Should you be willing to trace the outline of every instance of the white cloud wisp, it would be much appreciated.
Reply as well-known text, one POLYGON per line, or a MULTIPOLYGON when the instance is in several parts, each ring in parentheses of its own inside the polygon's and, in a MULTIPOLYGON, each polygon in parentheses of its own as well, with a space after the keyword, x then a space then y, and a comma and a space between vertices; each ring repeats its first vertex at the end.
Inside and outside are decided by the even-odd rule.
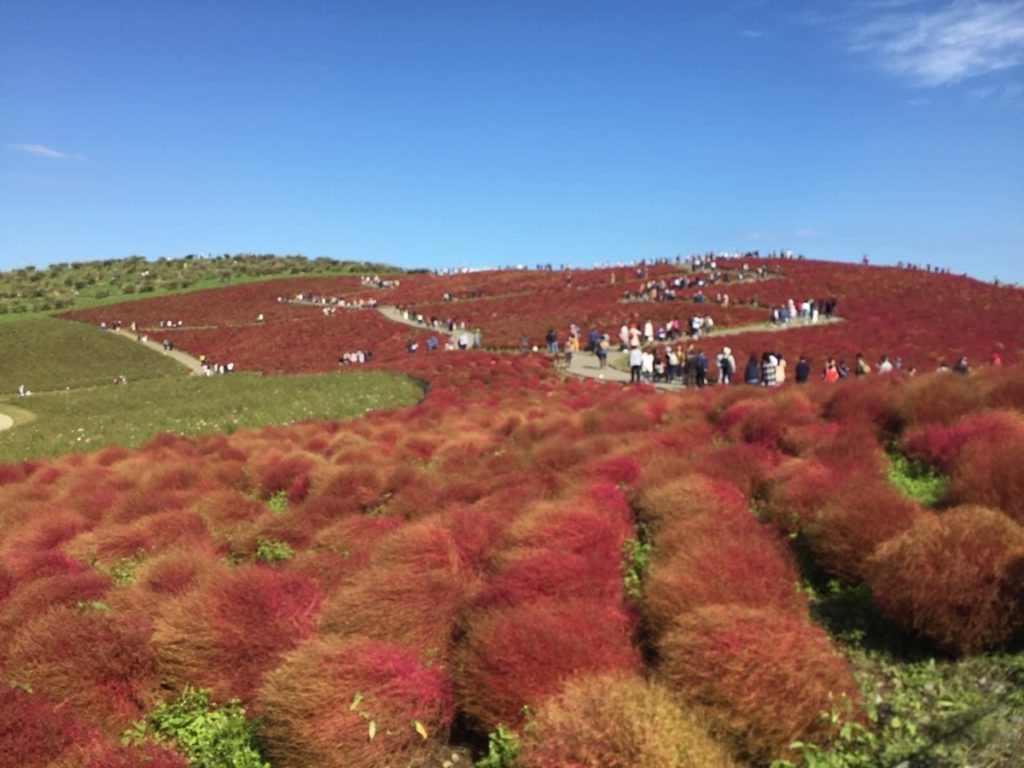
POLYGON ((916 85, 939 86, 1018 66, 1024 63, 1024 0, 993 2, 974 0, 957 0, 941 8, 888 13, 859 25, 853 30, 852 51, 869 54, 887 71, 916 85))

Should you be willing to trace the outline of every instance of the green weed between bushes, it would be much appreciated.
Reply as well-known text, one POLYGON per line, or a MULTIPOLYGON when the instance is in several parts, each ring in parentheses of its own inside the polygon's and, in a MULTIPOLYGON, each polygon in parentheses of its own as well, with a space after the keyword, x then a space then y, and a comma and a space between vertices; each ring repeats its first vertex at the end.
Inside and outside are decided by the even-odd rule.
POLYGON ((622 547, 623 560, 621 565, 624 591, 627 599, 634 604, 640 604, 643 599, 643 592, 644 582, 651 566, 651 556, 653 547, 641 525, 636 538, 630 538, 624 541, 622 547))
POLYGON ((889 465, 887 469, 887 477, 902 493, 927 508, 934 507, 944 499, 948 486, 949 478, 933 468, 913 460, 896 450, 891 450, 887 452, 889 465))
POLYGON ((912 646, 874 613, 868 588, 834 579, 805 586, 814 616, 838 641, 848 659, 862 694, 863 715, 837 709, 822 715, 838 727, 838 737, 830 747, 797 741, 791 747, 799 758, 773 762, 773 768, 882 768, 887 767, 926 768, 1011 768, 1024 745, 1024 654, 985 655, 962 659, 939 659, 914 655, 912 646))
POLYGON ((194 768, 270 768, 270 764, 263 760, 253 741, 255 725, 246 719, 244 709, 235 699, 222 706, 210 705, 210 690, 186 688, 178 700, 170 704, 162 703, 147 717, 135 723, 121 738, 124 745, 139 745, 149 740, 176 747, 194 768))
POLYGON ((838 738, 830 748, 797 741, 790 747, 801 756, 796 762, 781 760, 773 762, 773 768, 875 768, 882 766, 926 766, 930 768, 1013 767, 1024 741, 1024 658, 1019 655, 978 657, 957 661, 926 660, 910 663, 896 661, 886 654, 856 650, 848 651, 864 699, 867 722, 860 722, 837 710, 822 716, 839 726, 838 738))
MULTIPOLYGON (((35 419, 0 433, 0 461, 14 461, 95 450, 108 445, 136 448, 160 432, 194 435, 221 432, 227 422, 235 428, 249 428, 307 420, 334 420, 355 417, 370 411, 414 404, 424 395, 422 389, 406 376, 378 371, 292 376, 265 376, 241 373, 212 377, 174 377, 106 386, 61 393, 36 394, 28 398, 7 398, 35 414, 35 419)), ((4 398, 0 397, 0 413, 4 406, 4 398)))
POLYGON ((294 551, 286 542, 261 538, 257 542, 255 557, 256 561, 272 564, 289 560, 294 557, 294 551))
POLYGON ((518 736, 512 731, 499 723, 495 731, 488 734, 488 754, 475 763, 476 768, 514 768, 519 750, 518 736))

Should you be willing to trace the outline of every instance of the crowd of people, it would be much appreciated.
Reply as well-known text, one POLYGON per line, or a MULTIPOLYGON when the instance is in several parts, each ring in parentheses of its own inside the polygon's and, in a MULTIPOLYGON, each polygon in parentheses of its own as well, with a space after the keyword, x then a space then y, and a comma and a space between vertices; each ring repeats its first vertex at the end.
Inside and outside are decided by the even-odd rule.
POLYGON ((400 280, 396 278, 382 278, 377 274, 372 276, 361 276, 361 283, 362 287, 384 289, 396 288, 400 286, 400 280))
POLYGON ((835 318, 838 298, 833 297, 826 299, 808 299, 797 303, 791 297, 785 305, 770 308, 769 321, 772 325, 787 325, 790 321, 799 319, 805 323, 817 323, 821 315, 830 320, 835 318))
MULTIPOLYGON (((349 299, 333 296, 326 296, 310 292, 299 292, 290 300, 295 303, 320 305, 325 316, 335 314, 338 309, 375 309, 378 305, 377 298, 355 298, 349 299)), ((287 303, 289 299, 283 296, 277 296, 278 303, 287 303)))

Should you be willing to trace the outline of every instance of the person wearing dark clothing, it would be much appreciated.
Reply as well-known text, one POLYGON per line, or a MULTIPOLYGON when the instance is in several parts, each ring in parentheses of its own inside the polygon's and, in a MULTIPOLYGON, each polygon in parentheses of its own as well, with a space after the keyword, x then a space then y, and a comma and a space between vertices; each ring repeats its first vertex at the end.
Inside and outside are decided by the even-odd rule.
POLYGON ((811 369, 810 365, 806 358, 801 355, 795 369, 795 380, 797 384, 803 384, 808 381, 811 369))
POLYGON ((744 382, 749 385, 760 385, 760 367, 758 359, 756 355, 752 354, 746 364, 744 374, 744 382))
POLYGON ((695 383, 698 388, 703 388, 706 383, 706 377, 708 362, 705 354, 702 350, 697 352, 694 362, 695 370, 695 383))

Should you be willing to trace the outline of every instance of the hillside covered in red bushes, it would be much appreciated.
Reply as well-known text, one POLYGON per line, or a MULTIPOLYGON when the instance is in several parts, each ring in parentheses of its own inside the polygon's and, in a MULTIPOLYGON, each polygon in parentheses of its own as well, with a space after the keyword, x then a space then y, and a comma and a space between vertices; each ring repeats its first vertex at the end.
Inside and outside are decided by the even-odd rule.
POLYGON ((335 370, 341 351, 373 348, 375 365, 402 370, 430 384, 418 406, 344 422, 311 422, 195 439, 161 434, 137 452, 116 448, 0 467, 0 749, 16 766, 184 766, 185 757, 156 743, 123 744, 121 734, 163 702, 200 687, 221 704, 237 698, 256 722, 257 740, 273 768, 429 766, 451 746, 478 746, 501 726, 519 733, 518 766, 734 766, 797 758, 794 741, 829 747, 851 726, 875 728, 878 703, 866 695, 836 640, 814 616, 804 581, 809 570, 870 594, 870 610, 906 643, 947 659, 1020 650, 1024 637, 1024 374, 1016 364, 1024 344, 1022 292, 947 275, 810 262, 757 260, 765 276, 738 281, 741 265, 729 263, 730 281, 687 288, 667 302, 624 300, 644 282, 698 274, 683 264, 570 272, 506 272, 404 276, 395 288, 367 288, 355 278, 273 281, 76 312, 77 321, 135 324, 185 349, 265 372, 335 370), (739 353, 774 350, 815 359, 814 382, 773 388, 738 384, 675 392, 562 377, 543 354, 506 354, 524 332, 538 345, 548 327, 617 330, 621 323, 685 319, 696 310, 716 317, 716 333, 747 324, 791 299, 836 298, 840 322, 722 337, 739 353), (298 295, 395 304, 480 329, 489 351, 406 353, 407 344, 434 332, 391 323, 375 311, 277 300, 298 295), (817 380, 820 361, 856 354, 903 359, 903 371, 828 384, 817 380), (926 506, 902 493, 887 477, 894 454, 949 480, 936 504, 926 506), (1004 364, 968 374, 930 373, 941 359, 984 361, 996 351, 1004 364), (182 319, 182 328, 162 331, 158 323, 182 319))

